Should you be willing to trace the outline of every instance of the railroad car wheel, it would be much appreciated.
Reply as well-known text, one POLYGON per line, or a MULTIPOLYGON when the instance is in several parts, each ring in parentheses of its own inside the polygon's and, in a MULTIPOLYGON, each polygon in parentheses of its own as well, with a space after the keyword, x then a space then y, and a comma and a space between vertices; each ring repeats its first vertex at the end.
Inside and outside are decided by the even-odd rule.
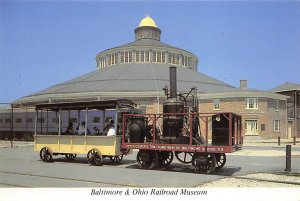
POLYGON ((195 168, 195 172, 198 173, 209 174, 213 172, 215 170, 216 166, 216 158, 214 154, 210 153, 195 153, 193 159, 193 163, 192 163, 195 168))
POLYGON ((226 161, 226 157, 225 153, 221 153, 219 154, 215 154, 216 158, 216 168, 219 169, 223 167, 225 165, 226 161))
POLYGON ((70 160, 74 160, 76 158, 77 154, 65 154, 66 159, 70 160))
POLYGON ((101 153, 98 149, 94 148, 95 149, 92 149, 88 152, 87 157, 88 163, 93 166, 98 166, 102 164, 102 157, 101 153))
POLYGON ((52 159, 53 154, 52 153, 51 149, 48 147, 43 147, 40 152, 40 159, 44 162, 50 162, 52 159))
POLYGON ((173 152, 167 151, 159 151, 157 152, 158 156, 158 164, 162 166, 166 166, 170 165, 173 160, 174 157, 173 152))
POLYGON ((128 148, 124 149, 121 149, 122 155, 123 157, 123 155, 127 155, 130 151, 130 149, 128 148))
POLYGON ((118 155, 120 156, 111 156, 110 158, 111 162, 116 163, 120 163, 122 161, 123 157, 123 155, 118 155))
POLYGON ((192 163, 193 159, 193 157, 194 153, 186 152, 175 152, 175 157, 181 162, 185 164, 187 164, 192 163))
POLYGON ((158 163, 158 155, 156 151, 150 150, 151 151, 145 150, 139 150, 138 154, 137 155, 137 162, 139 167, 143 169, 153 169, 157 167, 158 163))

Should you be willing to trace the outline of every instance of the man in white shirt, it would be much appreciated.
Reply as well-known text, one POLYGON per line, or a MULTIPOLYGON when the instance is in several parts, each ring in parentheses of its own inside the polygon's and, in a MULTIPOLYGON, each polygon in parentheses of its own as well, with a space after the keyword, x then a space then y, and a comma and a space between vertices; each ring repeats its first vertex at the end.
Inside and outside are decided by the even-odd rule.
POLYGON ((104 133, 108 136, 112 136, 116 135, 114 126, 114 122, 115 124, 114 120, 111 119, 109 125, 108 123, 104 129, 104 133))
POLYGON ((115 129, 116 128, 112 127, 108 130, 107 136, 115 136, 116 134, 115 133, 115 129))

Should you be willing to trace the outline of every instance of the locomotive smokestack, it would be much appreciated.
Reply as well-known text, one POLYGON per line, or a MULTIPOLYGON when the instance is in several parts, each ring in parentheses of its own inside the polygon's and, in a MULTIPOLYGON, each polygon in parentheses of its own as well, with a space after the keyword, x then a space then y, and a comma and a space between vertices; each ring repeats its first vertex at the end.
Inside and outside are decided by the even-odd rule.
POLYGON ((170 73, 170 97, 173 98, 177 98, 177 80, 176 71, 176 67, 173 66, 169 68, 170 70, 169 69, 170 73))

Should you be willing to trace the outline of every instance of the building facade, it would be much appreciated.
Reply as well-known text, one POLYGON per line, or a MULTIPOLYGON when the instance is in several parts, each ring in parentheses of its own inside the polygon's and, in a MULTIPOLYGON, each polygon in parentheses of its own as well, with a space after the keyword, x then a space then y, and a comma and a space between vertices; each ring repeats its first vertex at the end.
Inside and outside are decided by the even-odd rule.
POLYGON ((286 100, 277 98, 267 97, 263 94, 255 93, 248 93, 248 97, 244 94, 238 95, 238 93, 236 97, 224 96, 215 96, 215 98, 203 99, 201 101, 200 108, 201 112, 229 112, 233 112, 242 116, 243 132, 246 139, 256 137, 255 140, 258 137, 265 139, 278 138, 276 137, 287 138, 286 131, 287 120, 286 115, 286 100))
POLYGON ((300 85, 298 84, 288 82, 284 84, 283 84, 272 89, 270 90, 273 92, 284 95, 288 96, 287 103, 287 134, 288 138, 295 137, 293 136, 300 137, 300 85))

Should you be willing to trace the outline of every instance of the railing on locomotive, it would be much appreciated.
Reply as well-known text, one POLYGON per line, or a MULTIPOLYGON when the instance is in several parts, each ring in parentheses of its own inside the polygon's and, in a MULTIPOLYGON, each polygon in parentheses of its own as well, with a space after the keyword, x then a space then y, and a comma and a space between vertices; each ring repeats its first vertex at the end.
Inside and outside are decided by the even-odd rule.
POLYGON ((228 145, 226 146, 241 145, 242 143, 242 139, 241 132, 242 128, 241 121, 241 116, 233 113, 166 113, 164 114, 124 114, 123 117, 122 142, 124 143, 125 136, 127 131, 128 125, 128 119, 131 117, 144 117, 147 119, 148 123, 152 121, 153 131, 152 129, 153 135, 153 139, 154 137, 153 143, 155 143, 157 127, 156 124, 160 125, 159 126, 159 130, 161 130, 162 124, 156 122, 167 116, 172 116, 174 117, 183 116, 183 118, 188 119, 188 124, 187 122, 188 127, 186 127, 189 134, 190 140, 190 145, 192 145, 192 132, 193 123, 193 119, 199 117, 199 135, 205 137, 205 144, 208 145, 210 141, 209 138, 209 123, 211 122, 214 115, 224 115, 229 120, 228 133, 228 145), (201 124, 204 124, 204 128, 201 128, 201 124), (233 130, 231 125, 235 125, 233 130))

